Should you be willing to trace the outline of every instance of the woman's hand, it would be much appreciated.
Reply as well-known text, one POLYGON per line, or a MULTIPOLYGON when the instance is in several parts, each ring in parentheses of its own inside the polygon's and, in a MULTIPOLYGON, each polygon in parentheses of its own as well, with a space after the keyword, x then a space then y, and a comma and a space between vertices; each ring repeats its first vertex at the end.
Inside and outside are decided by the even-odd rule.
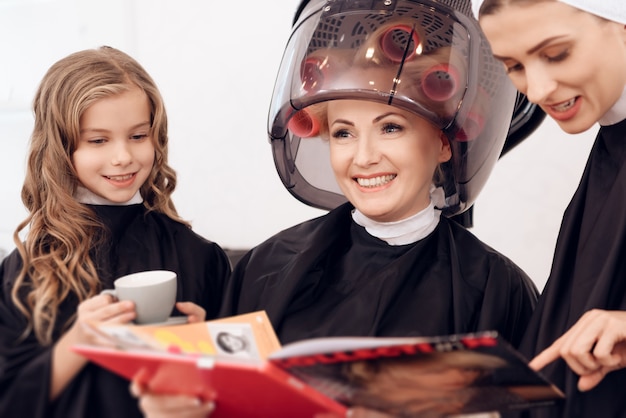
POLYGON ((594 309, 585 313, 575 325, 549 347, 535 357, 529 364, 532 369, 539 370, 560 357, 564 359, 572 370, 580 376, 578 387, 580 391, 587 391, 596 386, 603 378, 609 372, 626 367, 626 311, 610 311, 594 309))
POLYGON ((354 407, 347 410, 345 415, 340 415, 336 413, 320 413, 315 415, 314 418, 393 418, 393 415, 386 414, 380 411, 372 410, 364 408, 358 407, 354 407))
POLYGON ((150 390, 138 382, 137 378, 132 381, 130 389, 132 395, 139 399, 139 407, 146 418, 204 418, 209 416, 215 408, 214 401, 208 401, 202 402, 199 398, 182 395, 175 395, 155 394, 149 391, 150 390))
POLYGON ((176 308, 182 313, 187 315, 189 323, 201 322, 205 321, 206 312, 203 308, 196 304, 191 302, 176 302, 176 308))

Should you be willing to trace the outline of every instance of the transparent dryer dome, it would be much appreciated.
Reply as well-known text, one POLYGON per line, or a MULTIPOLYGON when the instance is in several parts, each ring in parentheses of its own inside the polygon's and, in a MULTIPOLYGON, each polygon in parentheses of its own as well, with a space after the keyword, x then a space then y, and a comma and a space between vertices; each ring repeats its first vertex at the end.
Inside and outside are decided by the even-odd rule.
POLYGON ((511 120, 516 94, 500 63, 496 62, 476 20, 471 17, 470 1, 354 0, 313 0, 304 9, 294 27, 280 66, 269 111, 268 128, 275 164, 283 184, 295 197, 309 205, 324 209, 331 209, 346 201, 336 181, 330 164, 329 145, 319 134, 319 123, 308 107, 324 101, 343 99, 362 99, 393 105, 424 117, 443 131, 450 140, 453 158, 442 166, 442 184, 446 197, 445 216, 458 214, 470 207, 483 187, 502 149, 511 120))

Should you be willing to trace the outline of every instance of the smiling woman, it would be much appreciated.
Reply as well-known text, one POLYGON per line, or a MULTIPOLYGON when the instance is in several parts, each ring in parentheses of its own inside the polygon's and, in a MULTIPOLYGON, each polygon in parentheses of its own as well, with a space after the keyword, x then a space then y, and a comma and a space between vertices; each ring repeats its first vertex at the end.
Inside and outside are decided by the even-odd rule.
POLYGON ((504 63, 509 76, 518 90, 527 95, 529 100, 536 103, 568 133, 580 133, 590 128, 603 117, 620 97, 626 84, 626 36, 623 24, 605 20, 557 1, 543 1, 536 2, 510 3, 511 5, 493 14, 488 13, 490 1, 483 2, 481 25, 490 41, 495 56, 504 63))
POLYGON ((339 185, 344 195, 365 217, 380 222, 396 222, 410 217, 424 209, 430 204, 431 188, 438 165, 451 159, 450 143, 441 130, 425 119, 403 109, 375 102, 360 100, 334 100, 319 106, 325 108, 321 122, 322 130, 327 130, 330 147, 330 162, 339 185))
POLYGON ((490 166, 492 153, 500 154, 515 96, 498 66, 493 74, 475 67, 494 61, 482 44, 476 21, 464 13, 471 13, 469 1, 456 11, 447 3, 404 0, 390 5, 378 4, 372 9, 350 0, 328 3, 322 0, 309 3, 288 42, 270 107, 269 130, 279 174, 290 191, 301 200, 331 208, 330 213, 280 232, 246 254, 235 267, 222 314, 233 315, 255 309, 266 309, 282 343, 308 338, 338 335, 375 335, 382 336, 435 335, 495 328, 515 345, 534 304, 535 290, 527 276, 507 259, 488 247, 462 227, 446 217, 462 211, 478 192, 460 180, 479 167, 490 166), (331 176, 337 189, 324 182, 309 183, 306 161, 320 174, 331 176), (507 113, 503 118, 488 118, 497 112, 507 113), (430 318, 416 324, 415 318, 430 318))
MULTIPOLYGON (((265 309, 282 344, 314 337, 440 335, 494 329, 516 346, 536 301, 536 288, 524 272, 504 256, 489 247, 447 216, 463 211, 474 198, 500 152, 511 117, 515 93, 501 68, 494 63, 467 2, 399 0, 395 2, 367 2, 313 0, 304 10, 287 45, 270 106, 269 129, 277 169, 287 189, 303 202, 331 209, 329 213, 279 232, 245 254, 234 268, 220 315, 227 316, 265 309)), ((176 416, 175 404, 192 416, 190 398, 159 396, 137 387, 150 416, 176 416)))
POLYGON ((626 387, 626 268, 626 107, 626 3, 620 0, 485 0, 480 9, 480 22, 496 56, 504 64, 513 83, 552 117, 565 132, 574 133, 585 131, 597 123, 601 126, 579 186, 564 215, 556 247, 551 273, 520 348, 529 358, 535 357, 530 365, 541 370, 566 392, 566 401, 562 406, 537 411, 537 416, 554 417, 615 417, 624 415, 626 403, 622 388, 626 387))

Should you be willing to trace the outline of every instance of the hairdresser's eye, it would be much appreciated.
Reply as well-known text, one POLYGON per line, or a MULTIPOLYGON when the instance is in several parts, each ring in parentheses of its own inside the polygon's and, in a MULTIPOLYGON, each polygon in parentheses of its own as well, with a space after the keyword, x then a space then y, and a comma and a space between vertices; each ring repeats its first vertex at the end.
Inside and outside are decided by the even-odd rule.
POLYGON ((569 49, 565 49, 555 54, 547 53, 545 53, 545 56, 548 62, 552 62, 554 63, 563 61, 569 57, 570 53, 569 54, 569 49))

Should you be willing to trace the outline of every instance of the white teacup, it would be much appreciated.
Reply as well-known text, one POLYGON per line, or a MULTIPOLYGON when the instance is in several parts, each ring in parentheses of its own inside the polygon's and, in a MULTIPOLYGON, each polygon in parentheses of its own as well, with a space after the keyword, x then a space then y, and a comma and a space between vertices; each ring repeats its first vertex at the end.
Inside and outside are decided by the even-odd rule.
POLYGON ((119 300, 131 300, 135 303, 136 317, 135 322, 139 324, 144 324, 164 322, 168 319, 174 307, 176 301, 177 281, 177 276, 175 272, 163 270, 152 270, 135 273, 120 277, 114 281, 115 289, 108 289, 101 292, 102 293, 111 294, 119 300))

